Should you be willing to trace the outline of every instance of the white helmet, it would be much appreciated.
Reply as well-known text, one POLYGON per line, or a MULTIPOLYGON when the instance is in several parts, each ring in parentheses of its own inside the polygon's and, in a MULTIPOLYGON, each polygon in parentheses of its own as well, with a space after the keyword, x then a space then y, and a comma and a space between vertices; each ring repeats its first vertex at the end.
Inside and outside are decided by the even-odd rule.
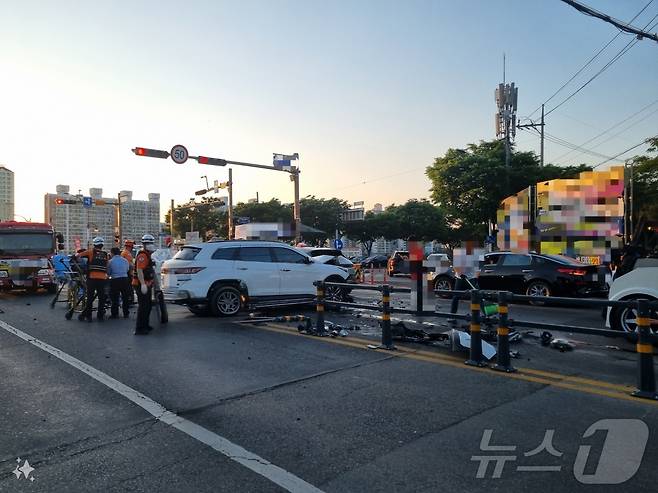
POLYGON ((102 237, 98 236, 99 237, 95 237, 92 242, 94 246, 103 246, 104 244, 104 240, 102 237))
POLYGON ((155 242, 155 239, 153 235, 149 234, 146 234, 142 236, 141 241, 143 245, 152 244, 156 243, 155 242))

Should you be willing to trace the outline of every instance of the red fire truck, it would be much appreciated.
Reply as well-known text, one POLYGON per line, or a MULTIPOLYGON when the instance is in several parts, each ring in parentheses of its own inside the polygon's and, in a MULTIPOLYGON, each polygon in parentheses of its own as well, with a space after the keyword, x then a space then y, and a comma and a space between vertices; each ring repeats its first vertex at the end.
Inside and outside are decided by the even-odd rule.
POLYGON ((7 221, 0 223, 0 289, 23 289, 34 290, 45 287, 50 292, 55 292, 57 287, 50 261, 55 252, 57 247, 55 231, 50 224, 42 223, 7 221))

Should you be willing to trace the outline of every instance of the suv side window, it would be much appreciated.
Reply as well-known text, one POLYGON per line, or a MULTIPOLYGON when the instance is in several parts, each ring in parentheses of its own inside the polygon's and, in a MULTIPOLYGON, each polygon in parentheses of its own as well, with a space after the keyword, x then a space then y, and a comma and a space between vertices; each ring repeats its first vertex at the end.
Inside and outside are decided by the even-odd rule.
POLYGON ((277 262, 285 263, 302 264, 306 264, 306 257, 292 250, 285 248, 273 248, 274 255, 277 262))
POLYGON ((272 258, 269 247, 245 247, 238 249, 238 253, 235 259, 236 260, 254 262, 272 262, 276 261, 272 258))
POLYGON ((215 260, 234 260, 237 258, 238 248, 233 247, 229 248, 218 248, 213 254, 211 258, 215 260))
POLYGON ((527 266, 531 265, 532 260, 529 255, 510 254, 508 255, 504 255, 501 262, 501 265, 507 267, 527 266))

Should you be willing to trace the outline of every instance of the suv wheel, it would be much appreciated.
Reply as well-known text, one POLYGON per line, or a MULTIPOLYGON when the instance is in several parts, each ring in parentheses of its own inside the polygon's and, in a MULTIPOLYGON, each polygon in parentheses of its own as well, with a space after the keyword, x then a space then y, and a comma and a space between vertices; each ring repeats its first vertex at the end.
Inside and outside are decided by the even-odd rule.
MULTIPOLYGON (((611 310, 610 319, 610 324, 613 329, 631 333, 637 331, 637 320, 638 314, 636 308, 616 307, 611 310)), ((648 318, 653 319, 658 318, 657 310, 651 310, 648 318)), ((658 327, 651 325, 651 332, 655 334, 658 333, 658 327)), ((624 301, 633 301, 633 299, 624 301)))
MULTIPOLYGON (((537 280, 529 283, 526 289, 526 296, 543 297, 550 297, 552 293, 550 285, 544 281, 537 280)), ((531 301, 530 303, 534 305, 543 305, 542 301, 531 301)))
POLYGON ((213 291, 211 298, 210 305, 211 312, 216 316, 231 316, 237 314, 240 310, 242 306, 240 291, 232 286, 221 286, 213 291))
MULTIPOLYGON (((325 286, 325 298, 329 300, 336 301, 342 301, 345 297, 345 288, 338 286, 332 286, 328 285, 330 286, 325 286)), ((327 282, 336 282, 341 283, 345 281, 340 278, 329 278, 324 281, 327 282)))

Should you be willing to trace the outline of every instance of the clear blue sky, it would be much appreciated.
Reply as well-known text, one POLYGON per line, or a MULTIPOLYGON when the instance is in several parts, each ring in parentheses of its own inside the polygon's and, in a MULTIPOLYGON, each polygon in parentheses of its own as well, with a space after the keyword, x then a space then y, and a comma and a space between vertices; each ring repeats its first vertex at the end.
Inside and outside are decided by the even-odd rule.
MULTIPOLYGON (((226 169, 135 157, 129 150, 136 145, 166 149, 181 142, 193 153, 270 164, 272 152, 300 153, 302 194, 388 204, 427 196, 429 185, 423 169, 449 148, 494 137, 494 89, 502 78, 502 53, 507 55, 507 79, 519 85, 519 115, 529 114, 617 32, 613 26, 582 14, 558 0, 454 1, 128 1, 101 2, 5 0, 0 6, 0 61, 4 70, 0 83, 0 162, 16 172, 17 189, 16 213, 36 219, 43 217, 43 195, 62 182, 77 190, 101 185, 108 196, 130 188, 138 199, 151 191, 160 192, 164 203, 185 201, 202 185, 201 176, 226 180, 226 169)), ((547 118, 548 133, 579 144, 658 98, 658 43, 641 41, 583 91, 547 118)), ((292 201, 292 186, 284 174, 240 168, 233 169, 237 201, 259 195, 292 201)), ((658 132, 658 112, 607 143, 587 146, 611 156, 658 132)), ((588 5, 629 21, 649 0, 588 0, 588 5)), ((633 38, 622 34, 576 82, 583 82, 633 38)), ((524 131, 517 136, 519 148, 539 150, 539 139, 524 131)), ((633 24, 643 26, 658 13, 658 0, 654 1, 633 24)), ((595 164, 602 159, 573 153, 559 160, 562 165, 582 161, 595 164)), ((549 163, 569 150, 548 142, 546 154, 549 163)), ((548 109, 578 86, 574 84, 547 105, 548 109)), ((658 109, 657 103, 627 125, 658 109)))

